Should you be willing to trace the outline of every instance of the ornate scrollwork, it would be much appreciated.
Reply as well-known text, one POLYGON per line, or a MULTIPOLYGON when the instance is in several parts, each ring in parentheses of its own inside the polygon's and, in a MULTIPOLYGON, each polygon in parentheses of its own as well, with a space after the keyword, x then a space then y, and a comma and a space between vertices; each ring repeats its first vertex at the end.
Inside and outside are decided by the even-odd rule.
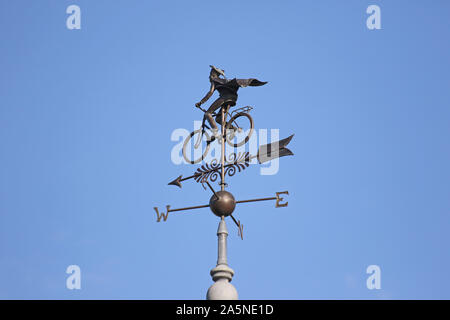
MULTIPOLYGON (((244 170, 249 166, 251 158, 249 152, 240 152, 238 153, 233 153, 229 154, 224 166, 225 170, 225 175, 232 176, 237 172, 240 172, 244 170)), ((215 182, 219 178, 220 174, 221 164, 217 159, 213 159, 209 164, 202 165, 195 173, 195 181, 203 184, 207 181, 215 182)))
POLYGON ((234 153, 230 154, 228 160, 227 164, 225 166, 225 175, 232 176, 237 172, 240 172, 244 170, 249 166, 250 160, 250 154, 247 152, 243 153, 237 153, 239 154, 234 153))
POLYGON ((209 164, 202 165, 201 167, 196 170, 194 180, 203 184, 203 183, 209 179, 212 183, 218 179, 219 175, 218 170, 219 170, 221 166, 217 159, 213 159, 209 164))

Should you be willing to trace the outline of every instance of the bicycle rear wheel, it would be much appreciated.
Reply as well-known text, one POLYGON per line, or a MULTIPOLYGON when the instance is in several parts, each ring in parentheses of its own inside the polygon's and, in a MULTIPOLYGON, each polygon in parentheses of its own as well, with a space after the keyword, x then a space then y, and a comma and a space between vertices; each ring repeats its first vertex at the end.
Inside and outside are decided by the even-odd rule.
POLYGON ((243 145, 248 142, 254 130, 254 125, 252 117, 247 113, 241 112, 236 114, 227 122, 226 127, 226 140, 229 145, 233 147, 239 147, 243 145))
POLYGON ((185 139, 182 150, 185 161, 191 164, 197 163, 203 160, 206 156, 209 150, 211 141, 209 135, 205 130, 202 134, 202 130, 201 128, 194 131, 185 139))

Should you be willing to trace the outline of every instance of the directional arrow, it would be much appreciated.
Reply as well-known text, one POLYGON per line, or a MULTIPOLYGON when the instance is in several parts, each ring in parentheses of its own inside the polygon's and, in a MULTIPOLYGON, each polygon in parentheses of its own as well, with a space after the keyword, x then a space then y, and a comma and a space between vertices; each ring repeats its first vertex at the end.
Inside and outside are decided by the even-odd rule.
MULTIPOLYGON (((193 175, 183 178, 181 175, 172 181, 167 184, 177 186, 181 188, 182 186, 181 182, 187 180, 194 178, 198 182, 203 183, 215 173, 218 173, 221 169, 221 165, 216 162, 218 161, 214 160, 209 164, 201 165, 193 175)), ((233 161, 228 162, 224 165, 224 169, 228 172, 228 170, 234 169, 235 172, 236 168, 239 172, 243 170, 248 167, 251 160, 257 156, 251 156, 248 152, 237 154, 232 154, 233 161)))
MULTIPOLYGON (((287 138, 268 144, 261 146, 258 150, 257 155, 251 155, 247 152, 243 153, 239 155, 233 154, 233 160, 224 165, 224 167, 230 175, 234 175, 236 169, 240 172, 250 165, 251 159, 257 158, 259 164, 261 164, 280 157, 293 155, 292 151, 285 147, 290 143, 294 135, 292 135, 287 138)), ((202 165, 193 175, 183 178, 182 174, 172 181, 167 184, 170 185, 174 185, 181 188, 182 186, 181 182, 194 178, 198 182, 204 182, 213 176, 213 174, 221 170, 221 165, 214 159, 210 164, 202 165)))

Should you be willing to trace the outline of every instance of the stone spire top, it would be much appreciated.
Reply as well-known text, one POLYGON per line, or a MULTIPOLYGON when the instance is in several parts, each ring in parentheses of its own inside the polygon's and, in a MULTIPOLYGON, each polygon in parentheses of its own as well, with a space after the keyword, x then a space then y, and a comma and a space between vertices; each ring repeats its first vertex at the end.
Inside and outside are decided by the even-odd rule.
POLYGON ((215 283, 208 289, 207 296, 207 300, 238 300, 238 295, 237 291, 234 286, 230 283, 235 272, 228 266, 227 259, 227 239, 228 233, 225 221, 224 216, 222 216, 219 225, 217 233, 218 239, 218 258, 216 267, 212 269, 210 273, 212 278, 215 283))

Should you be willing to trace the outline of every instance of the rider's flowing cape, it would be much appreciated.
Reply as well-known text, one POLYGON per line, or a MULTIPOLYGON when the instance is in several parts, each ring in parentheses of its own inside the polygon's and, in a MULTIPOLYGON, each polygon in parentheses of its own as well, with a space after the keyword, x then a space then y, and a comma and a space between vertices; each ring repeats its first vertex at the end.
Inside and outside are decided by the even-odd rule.
POLYGON ((237 79, 235 78, 231 80, 219 78, 216 78, 215 80, 214 78, 214 82, 218 83, 219 85, 227 87, 231 89, 232 88, 236 90, 240 87, 255 86, 261 86, 267 83, 268 82, 263 82, 253 78, 247 79, 237 79))
POLYGON ((263 82, 253 78, 247 79, 237 79, 235 78, 231 80, 231 82, 234 81, 241 87, 254 86, 261 86, 267 83, 268 82, 263 82))

